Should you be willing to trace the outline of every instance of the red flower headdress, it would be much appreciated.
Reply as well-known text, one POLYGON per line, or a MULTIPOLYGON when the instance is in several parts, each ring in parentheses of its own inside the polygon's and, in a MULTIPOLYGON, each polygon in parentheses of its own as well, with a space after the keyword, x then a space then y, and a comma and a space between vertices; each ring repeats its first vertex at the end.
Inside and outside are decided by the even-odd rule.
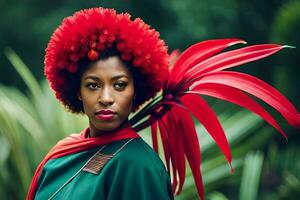
POLYGON ((120 52, 123 60, 130 60, 134 66, 139 68, 145 79, 153 88, 146 95, 150 98, 154 96, 156 92, 162 89, 162 93, 157 96, 141 110, 130 119, 132 126, 138 131, 151 125, 153 144, 154 151, 158 152, 157 132, 159 128, 168 171, 173 173, 172 179, 174 192, 180 194, 185 178, 186 156, 193 174, 199 195, 203 200, 203 185, 200 167, 201 157, 199 143, 192 116, 196 117, 215 141, 231 166, 231 157, 230 148, 223 129, 215 113, 200 95, 207 95, 231 102, 246 108, 262 117, 285 137, 285 133, 270 114, 247 94, 248 93, 259 98, 280 112, 290 125, 300 128, 300 115, 292 104, 278 91, 266 83, 252 76, 242 73, 222 70, 234 67, 269 56, 287 46, 272 44, 255 45, 221 53, 224 49, 232 45, 245 42, 238 39, 229 39, 211 40, 198 43, 190 47, 179 56, 172 67, 169 67, 169 59, 166 46, 163 41, 159 39, 159 33, 152 29, 139 18, 131 22, 129 14, 118 14, 112 9, 95 8, 77 12, 72 16, 65 19, 62 24, 54 33, 46 50, 45 67, 45 73, 58 99, 65 103, 63 96, 67 80, 63 72, 74 73, 78 70, 78 62, 81 58, 88 57, 91 61, 99 59, 100 52, 114 44, 120 52))
POLYGON ((50 83, 50 85, 55 92, 56 98, 61 101, 64 105, 69 104, 64 96, 68 88, 68 74, 76 73, 78 69, 78 63, 80 59, 87 58, 91 61, 98 60, 102 51, 110 47, 115 46, 120 53, 121 57, 124 61, 131 61, 132 65, 138 68, 140 73, 144 75, 146 84, 150 86, 144 99, 145 101, 152 97, 161 89, 162 85, 167 80, 169 61, 167 50, 164 41, 159 38, 159 33, 146 24, 139 18, 132 21, 129 14, 117 14, 115 10, 111 9, 97 8, 92 8, 79 11, 72 16, 65 18, 62 23, 55 31, 52 36, 46 49, 45 62, 45 67, 44 71, 46 76, 50 83))

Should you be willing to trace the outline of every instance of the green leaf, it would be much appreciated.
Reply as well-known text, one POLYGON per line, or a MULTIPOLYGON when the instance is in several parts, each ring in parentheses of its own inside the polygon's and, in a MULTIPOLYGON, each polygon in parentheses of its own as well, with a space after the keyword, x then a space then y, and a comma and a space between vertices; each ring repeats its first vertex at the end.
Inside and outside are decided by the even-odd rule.
POLYGON ((263 155, 261 152, 257 151, 256 152, 252 152, 248 153, 245 159, 244 163, 244 167, 243 174, 240 187, 240 195, 239 199, 248 200, 257 200, 258 191, 259 187, 261 173, 262 169, 263 161, 263 155))
POLYGON ((33 75, 20 58, 12 49, 7 47, 4 52, 6 56, 15 69, 19 74, 26 84, 34 98, 34 100, 38 102, 40 97, 42 96, 42 92, 38 82, 33 75))

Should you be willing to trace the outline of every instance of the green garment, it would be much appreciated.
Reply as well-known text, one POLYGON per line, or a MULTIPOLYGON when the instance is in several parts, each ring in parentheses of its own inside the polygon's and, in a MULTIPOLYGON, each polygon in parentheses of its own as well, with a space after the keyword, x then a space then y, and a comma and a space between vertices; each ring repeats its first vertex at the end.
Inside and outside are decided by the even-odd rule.
MULTIPOLYGON (((129 143, 109 161, 98 175, 93 174, 89 172, 82 171, 56 194, 52 199, 70 199, 74 200, 78 199, 117 200, 155 200, 174 199, 169 176, 162 161, 149 145, 144 142, 142 138, 136 138, 129 143)), ((95 154, 101 147, 97 147, 90 150, 69 155, 48 161, 44 167, 38 181, 38 186, 35 199, 39 200, 43 200, 47 199, 83 166, 89 158, 95 154)), ((101 152, 104 154, 114 154, 118 149, 130 139, 126 139, 114 142, 106 146, 101 152)))

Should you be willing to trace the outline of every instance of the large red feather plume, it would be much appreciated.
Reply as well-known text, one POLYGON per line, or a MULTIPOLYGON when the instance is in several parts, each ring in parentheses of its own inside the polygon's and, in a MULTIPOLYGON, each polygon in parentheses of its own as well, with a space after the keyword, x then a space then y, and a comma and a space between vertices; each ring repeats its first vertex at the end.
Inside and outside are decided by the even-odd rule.
POLYGON ((268 104, 279 112, 287 121, 291 125, 300 128, 300 115, 292 103, 274 88, 261 80, 249 75, 237 72, 223 70, 238 66, 243 64, 264 58, 271 55, 288 46, 283 46, 275 44, 270 44, 254 45, 220 53, 226 48, 235 44, 246 43, 242 40, 238 39, 219 39, 217 40, 210 40, 198 43, 190 47, 179 56, 178 50, 170 55, 173 60, 178 57, 174 63, 170 68, 169 77, 163 88, 162 93, 146 106, 131 119, 133 127, 138 131, 151 125, 151 129, 153 138, 153 147, 158 153, 157 131, 159 130, 162 141, 168 172, 172 171, 173 190, 179 195, 185 179, 185 156, 191 168, 200 198, 204 198, 202 178, 200 167, 201 161, 200 145, 192 117, 193 116, 202 124, 214 140, 224 155, 231 167, 231 154, 228 142, 222 126, 214 112, 200 95, 207 95, 233 103, 243 107, 255 113, 261 117, 282 134, 286 139, 286 135, 274 118, 258 103, 247 94, 255 96, 268 104))

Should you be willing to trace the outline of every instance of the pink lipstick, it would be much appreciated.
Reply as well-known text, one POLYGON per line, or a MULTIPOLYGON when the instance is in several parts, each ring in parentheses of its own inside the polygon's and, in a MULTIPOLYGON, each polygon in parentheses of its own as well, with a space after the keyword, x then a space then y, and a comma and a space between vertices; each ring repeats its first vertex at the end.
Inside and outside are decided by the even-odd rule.
POLYGON ((102 110, 97 112, 96 113, 96 118, 100 120, 106 120, 104 121, 111 120, 112 120, 116 114, 116 113, 111 110, 102 110))

